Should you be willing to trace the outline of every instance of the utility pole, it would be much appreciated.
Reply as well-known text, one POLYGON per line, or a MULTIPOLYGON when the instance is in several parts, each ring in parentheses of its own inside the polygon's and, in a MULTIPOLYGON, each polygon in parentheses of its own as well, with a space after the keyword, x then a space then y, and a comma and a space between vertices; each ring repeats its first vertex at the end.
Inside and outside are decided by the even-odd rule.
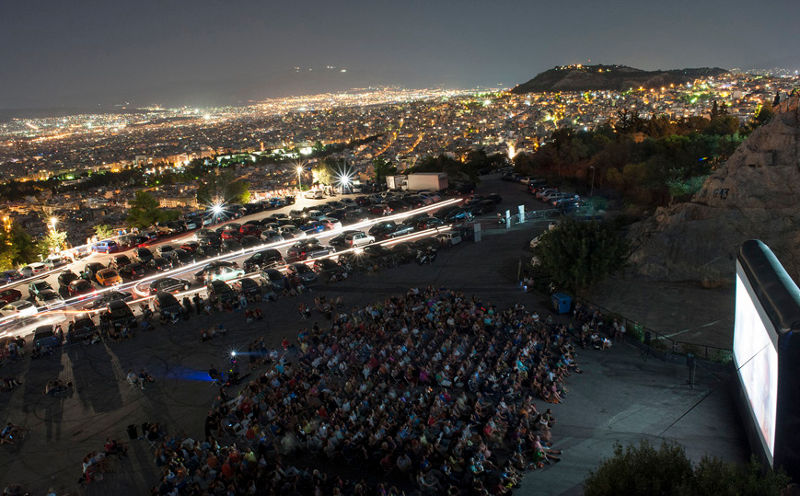
POLYGON ((590 198, 594 197, 593 196, 593 190, 595 175, 595 168, 594 166, 590 166, 590 168, 592 172, 591 181, 590 194, 590 198))

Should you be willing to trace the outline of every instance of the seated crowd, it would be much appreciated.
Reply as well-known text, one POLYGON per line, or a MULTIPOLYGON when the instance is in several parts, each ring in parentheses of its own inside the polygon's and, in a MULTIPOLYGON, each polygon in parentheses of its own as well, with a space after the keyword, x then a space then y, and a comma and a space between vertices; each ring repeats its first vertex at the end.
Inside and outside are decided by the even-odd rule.
POLYGON ((525 472, 559 460, 560 451, 551 448, 550 429, 554 421, 549 409, 536 407, 536 401, 558 403, 566 393, 564 378, 578 369, 565 325, 542 321, 519 305, 502 311, 455 291, 426 288, 345 313, 334 313, 329 329, 301 330, 298 347, 284 342, 281 350, 268 350, 260 340, 248 349, 268 371, 245 385, 236 397, 228 397, 223 388, 206 420, 206 440, 165 436, 156 443, 156 459, 164 474, 153 494, 478 494, 508 494, 525 472))

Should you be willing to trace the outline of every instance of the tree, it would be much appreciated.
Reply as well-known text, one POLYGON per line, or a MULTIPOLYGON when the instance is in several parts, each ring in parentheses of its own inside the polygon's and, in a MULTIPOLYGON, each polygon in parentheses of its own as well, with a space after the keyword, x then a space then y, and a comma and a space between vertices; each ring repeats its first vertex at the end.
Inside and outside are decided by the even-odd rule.
POLYGON ((540 261, 540 267, 558 287, 569 291, 580 292, 589 288, 623 266, 629 250, 627 240, 618 234, 610 223, 588 222, 580 222, 573 220, 565 220, 554 229, 544 232, 534 250, 540 261))
POLYGON ((773 108, 771 105, 765 104, 759 108, 754 118, 754 126, 752 127, 757 127, 766 123, 771 120, 775 113, 773 108))
POLYGON ((39 244, 39 253, 45 257, 52 253, 58 252, 66 248, 67 232, 65 231, 59 231, 53 228, 49 230, 46 235, 39 244))
POLYGON ((148 193, 144 191, 138 191, 135 196, 134 200, 126 221, 130 225, 142 229, 149 227, 155 224, 171 221, 179 217, 180 213, 175 210, 160 209, 158 200, 148 193))
POLYGON ((99 240, 102 240, 110 238, 114 235, 114 230, 109 225, 105 224, 102 224, 94 226, 95 234, 99 240))
POLYGON ((236 178, 234 172, 229 170, 218 174, 211 174, 207 176, 205 181, 198 187, 197 194, 198 203, 205 205, 213 203, 220 200, 226 203, 233 203, 246 204, 250 202, 251 196, 249 188, 249 182, 240 178, 236 178))
POLYGON ((693 465, 679 444, 663 442, 658 450, 644 439, 638 446, 629 445, 625 449, 617 442, 614 447, 614 454, 611 458, 604 460, 596 470, 591 472, 584 482, 584 495, 589 496, 614 496, 623 494, 627 496, 673 495, 692 496, 718 495, 723 496, 757 496, 778 495, 790 480, 786 475, 769 470, 763 473, 759 464, 754 460, 745 466, 724 462, 716 458, 704 457, 697 465, 693 465))
POLYGON ((394 175, 397 173, 397 167, 390 162, 377 156, 373 161, 374 179, 378 185, 385 186, 385 180, 387 176, 394 175))

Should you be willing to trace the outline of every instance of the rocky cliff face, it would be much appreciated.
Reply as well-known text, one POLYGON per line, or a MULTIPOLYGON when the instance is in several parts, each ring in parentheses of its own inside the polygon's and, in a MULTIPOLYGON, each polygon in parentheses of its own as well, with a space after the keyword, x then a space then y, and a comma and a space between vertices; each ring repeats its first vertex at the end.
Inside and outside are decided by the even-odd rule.
POLYGON ((645 276, 672 281, 696 281, 709 285, 727 284, 734 279, 736 254, 742 242, 752 238, 760 239, 770 246, 795 281, 800 280, 800 116, 797 97, 793 97, 779 104, 772 120, 753 132, 724 165, 708 178, 701 189, 690 202, 658 209, 654 216, 633 226, 630 234, 633 245, 638 246, 631 259, 636 270, 645 276))

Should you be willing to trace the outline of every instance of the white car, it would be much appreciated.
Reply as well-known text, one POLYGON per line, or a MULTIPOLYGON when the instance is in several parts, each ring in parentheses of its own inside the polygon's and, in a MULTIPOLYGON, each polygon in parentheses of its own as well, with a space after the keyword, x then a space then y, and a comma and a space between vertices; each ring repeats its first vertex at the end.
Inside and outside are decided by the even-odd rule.
POLYGON ((304 193, 304 198, 309 199, 324 199, 325 196, 323 192, 319 190, 314 191, 310 190, 304 193))
POLYGON ((227 281, 243 277, 245 273, 242 269, 238 268, 225 266, 221 266, 216 268, 208 274, 207 279, 209 282, 214 280, 227 281))
POLYGON ((35 305, 29 301, 25 300, 20 300, 8 304, 0 308, 0 314, 5 317, 8 316, 31 316, 36 315, 38 311, 35 305))
POLYGON ((46 272, 48 270, 48 266, 46 264, 39 262, 35 262, 23 267, 19 270, 20 274, 24 277, 32 277, 39 274, 46 272))
POLYGON ((455 232, 445 232, 438 235, 437 238, 443 246, 460 244, 462 242, 462 238, 459 233, 455 232))
POLYGON ((350 233, 345 236, 345 240, 346 244, 353 248, 364 246, 375 242, 375 237, 361 231, 350 233))

